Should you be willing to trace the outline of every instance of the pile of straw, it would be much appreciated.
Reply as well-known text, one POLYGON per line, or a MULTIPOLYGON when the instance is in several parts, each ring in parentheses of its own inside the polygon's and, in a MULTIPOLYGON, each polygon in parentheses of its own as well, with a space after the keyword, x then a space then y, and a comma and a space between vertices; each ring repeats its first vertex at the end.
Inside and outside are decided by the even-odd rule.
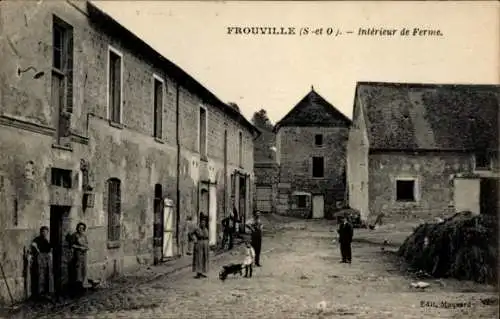
POLYGON ((495 283, 497 279, 498 233, 497 218, 483 215, 474 215, 470 212, 461 212, 439 223, 424 223, 417 227, 413 234, 408 237, 400 248, 398 253, 413 269, 423 271, 435 277, 451 277, 463 280, 471 280, 482 283, 495 283))

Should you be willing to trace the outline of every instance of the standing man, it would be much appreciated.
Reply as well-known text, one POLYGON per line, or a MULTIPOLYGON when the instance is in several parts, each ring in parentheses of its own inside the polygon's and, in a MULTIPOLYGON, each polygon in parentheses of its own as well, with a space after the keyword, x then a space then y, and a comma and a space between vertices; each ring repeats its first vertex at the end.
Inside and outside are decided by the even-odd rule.
POLYGON ((260 220, 260 213, 261 212, 257 211, 254 213, 254 222, 247 226, 250 228, 251 232, 251 245, 253 248, 255 252, 255 264, 257 267, 261 267, 260 258, 260 256, 262 244, 263 226, 260 220))
POLYGON ((228 250, 231 250, 233 246, 233 231, 234 233, 233 226, 233 216, 231 213, 231 215, 227 217, 222 220, 223 236, 223 238, 222 245, 225 250, 227 244, 228 250))
POLYGON ((342 259, 341 263, 351 263, 352 258, 351 255, 351 246, 353 235, 353 227, 349 221, 344 216, 340 216, 339 221, 339 227, 337 231, 339 236, 339 240, 340 248, 342 259))

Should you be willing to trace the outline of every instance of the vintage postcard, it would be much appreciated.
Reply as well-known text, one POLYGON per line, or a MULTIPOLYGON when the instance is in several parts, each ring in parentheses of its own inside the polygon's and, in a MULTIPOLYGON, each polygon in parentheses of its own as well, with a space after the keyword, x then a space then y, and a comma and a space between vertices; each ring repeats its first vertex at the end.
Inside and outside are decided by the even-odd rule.
POLYGON ((26 1, 0 0, 0 318, 498 318, 498 258, 500 55, 500 3, 495 1, 98 1, 90 0, 26 1))

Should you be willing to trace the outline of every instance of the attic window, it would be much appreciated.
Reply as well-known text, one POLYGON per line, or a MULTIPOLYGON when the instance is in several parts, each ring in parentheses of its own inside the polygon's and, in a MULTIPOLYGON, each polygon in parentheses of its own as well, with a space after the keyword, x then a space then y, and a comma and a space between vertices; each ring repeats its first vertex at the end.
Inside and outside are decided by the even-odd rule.
POLYGON ((315 137, 315 145, 318 146, 322 146, 323 144, 323 135, 321 134, 316 134, 315 137))

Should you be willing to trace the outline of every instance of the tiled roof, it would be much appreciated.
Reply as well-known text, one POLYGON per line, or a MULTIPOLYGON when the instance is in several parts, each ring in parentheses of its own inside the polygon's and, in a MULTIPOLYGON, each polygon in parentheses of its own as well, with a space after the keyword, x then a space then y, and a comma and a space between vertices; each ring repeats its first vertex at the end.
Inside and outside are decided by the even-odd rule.
POLYGON ((311 91, 301 100, 298 103, 287 115, 276 124, 274 129, 275 131, 284 126, 318 126, 349 127, 351 123, 350 119, 343 114, 321 96, 312 88, 311 91))
POLYGON ((447 85, 425 84, 391 83, 359 82, 356 90, 355 107, 362 107, 364 114, 370 146, 371 149, 403 150, 453 150, 498 149, 498 122, 500 94, 500 85, 447 85))

